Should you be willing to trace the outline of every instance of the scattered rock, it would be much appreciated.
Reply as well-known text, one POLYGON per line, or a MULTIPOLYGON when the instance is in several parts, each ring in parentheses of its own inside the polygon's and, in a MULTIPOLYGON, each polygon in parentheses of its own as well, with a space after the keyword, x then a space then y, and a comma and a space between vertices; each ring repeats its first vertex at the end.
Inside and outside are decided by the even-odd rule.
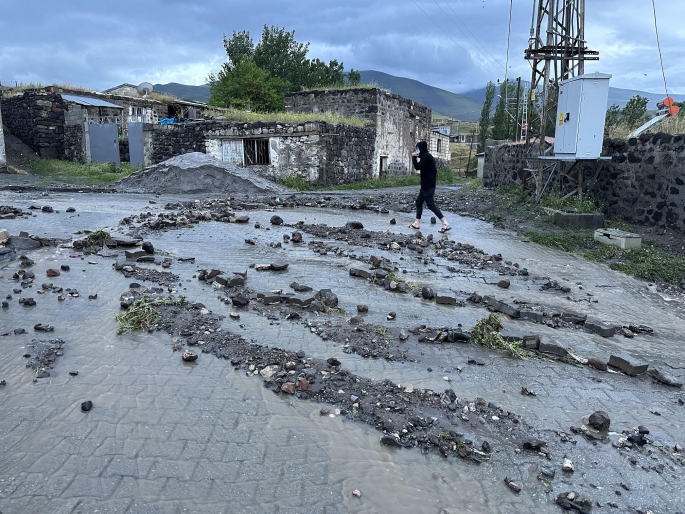
POLYGON ((154 247, 152 243, 148 241, 142 243, 142 250, 147 254, 154 254, 154 247))
POLYGON ((648 373, 654 381, 671 387, 680 388, 682 387, 682 381, 678 379, 669 373, 652 368, 653 369, 649 369, 648 373))
POLYGON ((357 305, 357 311, 360 313, 365 313, 369 311, 368 305, 360 304, 361 305, 357 305))
POLYGON ((280 216, 276 215, 275 215, 270 218, 270 224, 278 226, 283 225, 284 221, 283 220, 280 216))
POLYGON ((361 496, 361 492, 357 489, 356 489, 352 491, 353 496, 360 498, 361 496))
POLYGON ((574 472, 575 470, 574 466, 571 460, 567 458, 564 458, 562 466, 562 470, 566 472, 574 472))
POLYGON ((347 229, 358 230, 363 230, 364 228, 363 224, 361 222, 355 221, 349 221, 345 225, 347 229))
POLYGON ((514 483, 512 479, 507 477, 504 480, 505 484, 509 487, 509 489, 516 493, 518 493, 521 491, 521 487, 514 483))
POLYGON ((37 323, 39 324, 34 325, 34 329, 35 331, 44 332, 53 332, 55 327, 47 324, 37 323))
POLYGON ((330 308, 336 308, 338 305, 338 299, 337 295, 333 293, 330 289, 322 289, 316 294, 315 298, 320 301, 326 306, 330 308))
POLYGON ((503 279, 497 282, 497 286, 504 289, 508 289, 510 286, 510 280, 508 279, 503 279))
POLYGON ((303 239, 302 233, 298 231, 296 231, 291 234, 291 239, 293 243, 301 243, 303 239))
POLYGON ((70 370, 69 375, 73 377, 78 376, 79 372, 77 371, 71 371, 70 370))
POLYGON ((296 391, 296 384, 292 382, 285 382, 281 387, 281 391, 288 394, 294 395, 296 391))
POLYGON ((382 436, 380 440, 381 444, 393 447, 402 447, 401 441, 400 440, 398 436, 394 434, 387 434, 382 436))
POLYGON ((87 412, 91 410, 93 407, 93 402, 91 401, 86 401, 81 403, 81 409, 83 412, 87 412))
POLYGON ((60 271, 56 269, 49 269, 46 271, 46 275, 49 277, 55 277, 60 276, 60 271))
POLYGON ((70 271, 70 266, 68 265, 61 265, 60 268, 61 270, 66 272, 70 271))
POLYGON ((604 411, 599 410, 592 413, 589 417, 589 425, 593 428, 600 431, 607 431, 610 426, 610 419, 608 414, 604 411))
POLYGON ((604 362, 598 359, 594 358, 589 358, 588 360, 588 364, 593 367, 599 370, 603 371, 607 371, 607 364, 604 362))
POLYGON ((198 355, 193 352, 189 350, 185 350, 182 355, 182 360, 188 362, 192 362, 198 359, 198 355))

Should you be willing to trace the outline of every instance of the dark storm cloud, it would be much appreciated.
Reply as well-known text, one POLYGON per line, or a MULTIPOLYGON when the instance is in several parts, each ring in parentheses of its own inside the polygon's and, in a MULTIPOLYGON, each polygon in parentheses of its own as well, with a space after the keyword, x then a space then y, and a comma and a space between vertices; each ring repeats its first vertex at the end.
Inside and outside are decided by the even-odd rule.
MULTIPOLYGON (((230 36, 233 30, 249 30, 256 41, 264 24, 294 29, 298 40, 311 42, 310 56, 344 61, 346 68, 373 69, 416 79, 458 92, 484 86, 486 81, 505 78, 509 0, 351 0, 343 1, 319 0, 246 0, 194 2, 175 0, 64 1, 60 2, 0 0, 0 79, 4 83, 18 82, 69 83, 100 89, 124 82, 165 82, 202 83, 209 71, 217 70, 225 58, 221 40, 224 33, 230 36)), ((591 47, 601 51, 601 65, 589 67, 614 74, 613 86, 658 91, 663 90, 651 16, 651 6, 640 0, 604 0, 587 4, 587 38, 591 47)), ((657 0, 664 57, 671 89, 684 93, 685 71, 675 59, 685 41, 685 31, 678 21, 685 12, 681 0, 657 0)), ((531 1, 514 0, 508 76, 528 78, 531 70, 522 57, 529 36, 531 1)))

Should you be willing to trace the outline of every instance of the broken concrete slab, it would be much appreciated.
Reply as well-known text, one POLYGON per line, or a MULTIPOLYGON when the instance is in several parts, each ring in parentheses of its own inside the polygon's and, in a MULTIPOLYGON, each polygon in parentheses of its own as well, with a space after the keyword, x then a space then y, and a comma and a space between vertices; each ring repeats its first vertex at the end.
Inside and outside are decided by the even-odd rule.
POLYGON ((605 227, 605 219, 603 214, 599 213, 593 213, 585 214, 569 212, 562 212, 558 211, 554 213, 554 224, 560 227, 570 228, 596 229, 605 227))
POLYGON ((623 231, 616 229, 597 229, 594 234, 594 239, 599 242, 610 245, 616 246, 625 250, 637 248, 640 248, 642 239, 640 235, 623 231))
POLYGON ((616 368, 628 375, 632 376, 636 376, 646 372, 649 366, 648 364, 640 363, 636 363, 636 361, 630 357, 625 355, 611 355, 608 364, 608 366, 616 368))
POLYGON ((297 295, 288 297, 287 302, 289 305, 293 305, 301 307, 307 307, 315 301, 315 298, 312 296, 305 296, 297 295))
POLYGON ((577 324, 585 323, 587 319, 587 315, 574 312, 570 311, 564 311, 561 315, 561 319, 565 322, 577 324))
POLYGON ((484 296, 482 301, 489 307, 493 310, 509 316, 513 318, 520 318, 520 310, 517 308, 506 303, 502 301, 497 300, 490 296, 484 296))
POLYGON ((9 240, 6 242, 6 246, 16 251, 25 251, 37 249, 43 247, 40 241, 36 239, 30 237, 14 236, 10 236, 9 240))
POLYGON ((456 295, 450 291, 438 291, 435 295, 435 300, 437 304, 448 305, 457 305, 457 300, 456 295))
POLYGON ((272 293, 258 293, 257 298, 261 300, 264 305, 270 305, 279 304, 281 301, 281 295, 272 293))
POLYGON ((614 336, 615 332, 615 326, 607 322, 603 322, 598 320, 592 319, 587 319, 584 324, 584 328, 603 337, 610 337, 614 336))
POLYGON ((136 260, 142 257, 146 257, 147 253, 146 252, 142 250, 132 251, 127 250, 126 252, 125 250, 125 256, 127 260, 136 260))
POLYGON ((532 349, 539 350, 540 342, 540 337, 537 335, 527 335, 522 338, 521 347, 525 349, 532 349))
POLYGON ((543 321, 544 315, 543 313, 526 309, 522 309, 524 310, 520 310, 519 319, 533 322, 537 323, 541 323, 543 321))
POLYGON ((655 368, 651 368, 653 369, 649 369, 648 374, 652 377, 654 381, 671 387, 680 388, 682 387, 682 380, 679 379, 667 372, 658 370, 655 368))
POLYGON ((368 279, 371 277, 371 272, 365 270, 354 268, 350 268, 349 272, 350 276, 359 277, 359 278, 368 279))
POLYGON ((540 341, 538 348, 539 352, 555 355, 561 358, 565 358, 569 356, 569 352, 562 346, 558 342, 554 341, 546 342, 540 341))

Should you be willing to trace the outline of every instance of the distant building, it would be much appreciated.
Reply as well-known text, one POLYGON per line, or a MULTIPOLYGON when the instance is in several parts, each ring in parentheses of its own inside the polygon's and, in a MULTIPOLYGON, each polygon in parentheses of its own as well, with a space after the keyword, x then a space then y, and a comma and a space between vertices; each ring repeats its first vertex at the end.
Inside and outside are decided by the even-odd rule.
POLYGON ((451 161, 450 140, 449 135, 434 129, 431 132, 429 144, 429 151, 436 160, 436 164, 439 169, 449 169, 451 161))
POLYGON ((431 127, 432 132, 437 132, 448 136, 450 135, 451 129, 450 125, 435 125, 431 127))

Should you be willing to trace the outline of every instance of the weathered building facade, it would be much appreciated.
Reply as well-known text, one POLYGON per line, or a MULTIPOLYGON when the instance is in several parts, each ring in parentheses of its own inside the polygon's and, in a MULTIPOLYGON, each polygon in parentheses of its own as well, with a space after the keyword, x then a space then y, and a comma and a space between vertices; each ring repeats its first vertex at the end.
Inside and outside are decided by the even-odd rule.
POLYGON ((376 131, 376 138, 374 142, 374 159, 372 164, 371 175, 376 178, 385 175, 400 175, 413 173, 411 162, 411 154, 420 140, 429 141, 431 132, 431 108, 378 88, 357 88, 353 89, 313 91, 286 94, 285 102, 287 111, 310 113, 334 112, 346 116, 355 116, 369 120, 370 124, 376 131))
POLYGON ((0 173, 3 173, 7 171, 7 166, 5 145, 4 134, 3 130, 2 115, 0 111, 0 173))
POLYGON ((450 136, 439 131, 432 130, 430 135, 429 146, 429 151, 433 156, 435 158, 438 169, 449 169, 451 160, 450 141, 450 136))
POLYGON ((359 127, 321 122, 304 122, 300 123, 206 121, 162 126, 149 124, 144 127, 145 155, 146 164, 157 163, 179 154, 197 151, 206 153, 218 159, 249 168, 261 176, 275 180, 294 174, 313 184, 330 185, 354 182, 372 177, 376 132, 374 127, 359 127))

